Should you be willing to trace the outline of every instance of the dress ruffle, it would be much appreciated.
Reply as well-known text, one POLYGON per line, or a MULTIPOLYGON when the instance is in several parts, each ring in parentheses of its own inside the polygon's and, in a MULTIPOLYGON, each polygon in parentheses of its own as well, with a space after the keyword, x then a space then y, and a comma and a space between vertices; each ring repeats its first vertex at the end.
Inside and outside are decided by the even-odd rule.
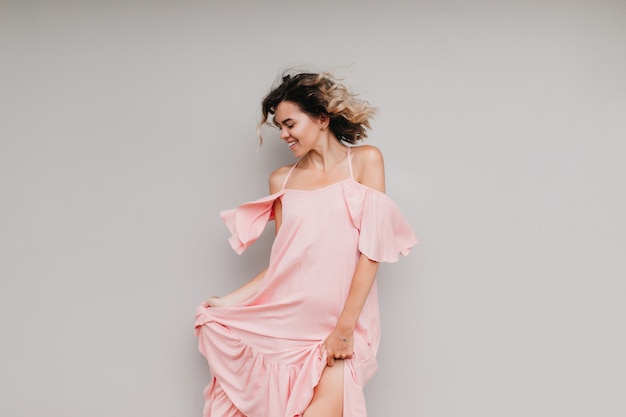
POLYGON ((263 231, 269 221, 274 219, 273 203, 284 194, 284 189, 282 191, 254 201, 245 203, 235 209, 224 210, 220 212, 220 216, 225 223, 231 234, 229 242, 234 250, 239 254, 256 241, 263 231))
MULTIPOLYGON (((322 341, 308 344, 289 353, 289 361, 281 362, 261 353, 243 339, 259 337, 240 329, 231 328, 224 317, 233 312, 228 308, 209 308, 200 305, 196 311, 195 333, 199 341, 199 349, 210 363, 213 377, 211 383, 205 390, 206 404, 202 417, 264 416, 289 417, 301 417, 312 399, 314 389, 318 384, 326 365, 327 355, 321 351, 322 341), (284 410, 280 415, 276 415, 276 410, 284 410)), ((355 351, 352 358, 344 360, 344 404, 349 404, 350 410, 346 409, 345 416, 366 416, 365 401, 362 390, 365 383, 371 378, 378 367, 375 356, 365 349, 366 343, 355 340, 355 351)), ((254 313, 250 312, 249 320, 253 320, 254 313)))
MULTIPOLYGON (((235 335, 228 326, 224 325, 219 318, 227 308, 207 308, 200 305, 196 312, 195 332, 199 339, 199 349, 210 361, 214 378, 212 383, 207 387, 206 394, 214 397, 217 384, 244 415, 255 416, 270 416, 276 410, 286 408, 285 416, 300 416, 312 398, 313 390, 318 383, 326 364, 326 356, 321 354, 320 343, 309 345, 290 353, 291 359, 290 363, 280 362, 264 355, 242 340, 243 337, 235 335)), ((204 417, 221 417, 221 404, 217 409, 205 410, 204 417)))
MULTIPOLYGON (((359 251, 372 260, 379 262, 398 262, 399 254, 407 256, 418 241, 406 219, 394 201, 386 194, 350 179, 341 183, 344 198, 354 226, 359 230, 359 238, 358 247, 359 251)), ((221 217, 231 233, 229 241, 233 249, 239 254, 256 241, 263 231, 269 221, 274 219, 273 205, 275 201, 284 194, 286 190, 282 191, 254 201, 245 203, 234 209, 225 210, 220 213, 221 217)))
POLYGON ((347 181, 342 183, 343 193, 353 224, 359 231, 358 250, 370 259, 379 262, 396 262, 399 258, 398 253, 407 256, 418 241, 406 219, 394 201, 384 193, 354 181, 347 181))

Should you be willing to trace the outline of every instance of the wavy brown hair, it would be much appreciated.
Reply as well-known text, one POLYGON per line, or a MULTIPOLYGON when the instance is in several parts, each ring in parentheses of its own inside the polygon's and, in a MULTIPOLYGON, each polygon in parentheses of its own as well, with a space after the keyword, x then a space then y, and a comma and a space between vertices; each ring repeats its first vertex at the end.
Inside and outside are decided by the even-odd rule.
POLYGON ((357 98, 355 94, 350 93, 345 86, 337 81, 329 73, 299 73, 294 75, 284 75, 280 84, 272 90, 262 101, 262 119, 257 130, 261 143, 263 139, 260 133, 260 127, 267 122, 269 115, 274 115, 277 107, 282 101, 290 101, 298 105, 302 111, 312 117, 318 117, 324 115, 329 115, 329 128, 339 140, 352 144, 367 137, 367 131, 370 127, 369 119, 374 116, 376 109, 370 106, 368 102, 357 98))

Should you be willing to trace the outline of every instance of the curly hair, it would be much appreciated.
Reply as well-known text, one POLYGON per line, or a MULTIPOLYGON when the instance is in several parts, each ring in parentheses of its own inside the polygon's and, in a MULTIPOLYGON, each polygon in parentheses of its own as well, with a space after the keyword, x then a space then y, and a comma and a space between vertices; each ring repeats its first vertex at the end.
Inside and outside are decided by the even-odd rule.
POLYGON ((283 75, 281 83, 270 92, 262 101, 262 119, 257 130, 261 144, 263 139, 260 133, 260 127, 267 122, 269 114, 274 115, 277 107, 282 101, 291 101, 298 105, 302 111, 312 117, 329 115, 329 128, 339 140, 352 144, 367 137, 367 131, 370 127, 369 119, 373 117, 377 110, 366 101, 357 99, 355 94, 350 93, 346 87, 337 81, 329 73, 299 73, 294 75, 283 75))

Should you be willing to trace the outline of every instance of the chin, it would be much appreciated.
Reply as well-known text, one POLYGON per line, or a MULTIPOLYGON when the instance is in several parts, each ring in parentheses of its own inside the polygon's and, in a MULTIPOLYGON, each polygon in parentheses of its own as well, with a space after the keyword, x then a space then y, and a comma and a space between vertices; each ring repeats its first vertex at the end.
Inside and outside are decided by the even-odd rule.
POLYGON ((299 149, 295 149, 291 151, 295 157, 300 158, 306 154, 307 153, 299 149))

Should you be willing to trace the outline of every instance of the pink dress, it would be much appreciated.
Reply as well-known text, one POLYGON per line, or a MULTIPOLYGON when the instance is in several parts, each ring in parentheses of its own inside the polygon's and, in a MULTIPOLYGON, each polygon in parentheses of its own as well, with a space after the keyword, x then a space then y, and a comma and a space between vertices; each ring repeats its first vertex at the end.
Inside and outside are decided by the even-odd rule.
MULTIPOLYGON (((223 211, 221 215, 232 235, 229 240, 234 250, 239 254, 257 239, 273 215, 273 203, 280 198, 282 205, 282 223, 272 247, 269 266, 258 293, 240 305, 230 307, 208 308, 199 305, 196 313, 195 332, 199 339, 199 349, 208 361, 213 379, 205 391, 204 417, 300 417, 309 404, 326 364, 326 357, 321 352, 321 344, 334 328, 345 303, 360 252, 373 260, 381 262, 396 262, 400 254, 406 255, 417 242, 415 235, 396 205, 387 195, 357 182, 353 177, 350 154, 348 154, 350 178, 314 191, 295 190, 282 187, 281 191, 261 199, 243 204, 236 209, 223 211)), ((376 354, 380 337, 380 322, 376 283, 374 285, 360 315, 354 335, 354 355, 344 362, 344 417, 366 417, 365 399, 361 390, 377 369, 376 354)))

